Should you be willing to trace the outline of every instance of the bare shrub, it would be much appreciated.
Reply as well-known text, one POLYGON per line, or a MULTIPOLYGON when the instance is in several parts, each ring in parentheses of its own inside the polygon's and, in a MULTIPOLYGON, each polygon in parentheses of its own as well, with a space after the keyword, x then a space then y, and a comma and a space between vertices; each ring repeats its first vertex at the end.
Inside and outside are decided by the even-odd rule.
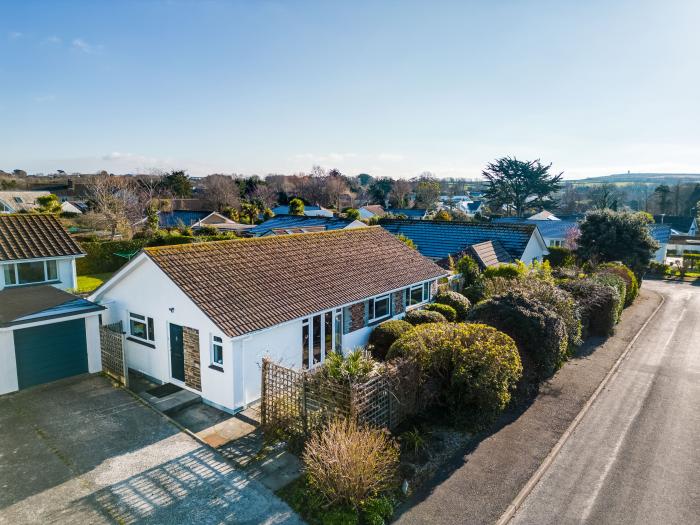
POLYGON ((399 457, 399 446, 390 436, 387 431, 358 425, 353 420, 334 419, 325 428, 311 436, 306 445, 303 455, 303 459, 310 486, 316 490, 327 499, 329 503, 350 505, 357 508, 363 500, 377 496, 395 486, 399 457))

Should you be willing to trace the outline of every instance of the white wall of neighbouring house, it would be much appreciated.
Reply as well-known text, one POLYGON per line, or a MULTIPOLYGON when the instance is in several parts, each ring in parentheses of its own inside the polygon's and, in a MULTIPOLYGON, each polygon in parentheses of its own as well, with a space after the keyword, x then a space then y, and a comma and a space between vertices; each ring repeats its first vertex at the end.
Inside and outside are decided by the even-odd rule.
POLYGON ((0 395, 18 390, 18 383, 16 363, 13 331, 0 331, 0 395))
POLYGON ((205 401, 230 410, 234 410, 234 379, 235 367, 230 339, 145 255, 141 255, 113 278, 115 282, 103 285, 104 291, 95 294, 90 298, 107 307, 110 314, 103 314, 103 324, 122 321, 127 338, 125 342, 128 367, 143 373, 161 382, 177 382, 172 379, 170 364, 169 329, 170 323, 199 330, 200 345, 201 395, 205 401), (129 312, 152 318, 154 322, 154 349, 129 339, 129 312), (221 337, 223 342, 223 372, 212 368, 210 344, 212 335, 221 337))
POLYGON ((536 259, 541 262, 544 260, 544 256, 548 253, 543 243, 534 232, 530 238, 522 255, 519 259, 526 264, 530 264, 536 259))

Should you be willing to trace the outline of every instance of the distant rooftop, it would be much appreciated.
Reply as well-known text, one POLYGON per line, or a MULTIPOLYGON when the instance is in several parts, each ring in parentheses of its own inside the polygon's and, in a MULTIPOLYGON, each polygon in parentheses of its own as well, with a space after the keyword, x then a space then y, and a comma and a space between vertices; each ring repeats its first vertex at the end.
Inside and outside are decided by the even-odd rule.
POLYGON ((313 231, 329 231, 343 229, 355 221, 351 219, 334 217, 312 216, 285 215, 277 215, 273 217, 249 230, 247 233, 253 236, 263 236, 272 233, 277 235, 289 229, 288 233, 301 233, 313 231))

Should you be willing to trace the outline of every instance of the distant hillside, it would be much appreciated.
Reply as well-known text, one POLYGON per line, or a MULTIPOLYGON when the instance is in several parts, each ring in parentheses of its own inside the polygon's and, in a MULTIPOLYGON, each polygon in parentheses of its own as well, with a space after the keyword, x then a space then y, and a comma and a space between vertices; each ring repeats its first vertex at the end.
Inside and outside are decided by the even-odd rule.
POLYGON ((624 174, 613 174, 605 176, 595 177, 591 177, 584 179, 580 179, 572 182, 583 184, 622 183, 643 183, 666 184, 675 184, 681 182, 696 182, 700 183, 700 173, 696 174, 682 173, 626 173, 624 174))

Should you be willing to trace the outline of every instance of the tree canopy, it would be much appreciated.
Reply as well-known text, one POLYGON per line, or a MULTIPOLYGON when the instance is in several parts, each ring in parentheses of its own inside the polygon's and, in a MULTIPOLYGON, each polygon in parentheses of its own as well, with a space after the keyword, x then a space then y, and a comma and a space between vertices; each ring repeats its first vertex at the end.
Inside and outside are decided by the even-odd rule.
POLYGON ((189 176, 183 171, 173 171, 164 177, 163 182, 164 186, 176 197, 181 197, 185 198, 191 196, 193 188, 189 176))
POLYGON ((651 237, 648 226, 650 222, 648 214, 642 213, 618 212, 607 209, 589 212, 580 227, 581 234, 578 240, 577 254, 580 259, 597 263, 604 262, 620 261, 632 270, 638 277, 643 274, 655 252, 659 247, 656 241, 651 237))
POLYGON ((492 207, 498 207, 505 206, 515 211, 516 216, 522 217, 527 208, 535 208, 556 207, 556 202, 552 195, 560 189, 563 172, 555 175, 549 173, 552 164, 542 165, 539 159, 532 161, 521 161, 514 157, 503 157, 487 165, 481 174, 488 180, 488 187, 484 196, 492 207))
POLYGON ((304 215, 304 202, 298 198, 294 198, 289 201, 289 215, 304 215))

